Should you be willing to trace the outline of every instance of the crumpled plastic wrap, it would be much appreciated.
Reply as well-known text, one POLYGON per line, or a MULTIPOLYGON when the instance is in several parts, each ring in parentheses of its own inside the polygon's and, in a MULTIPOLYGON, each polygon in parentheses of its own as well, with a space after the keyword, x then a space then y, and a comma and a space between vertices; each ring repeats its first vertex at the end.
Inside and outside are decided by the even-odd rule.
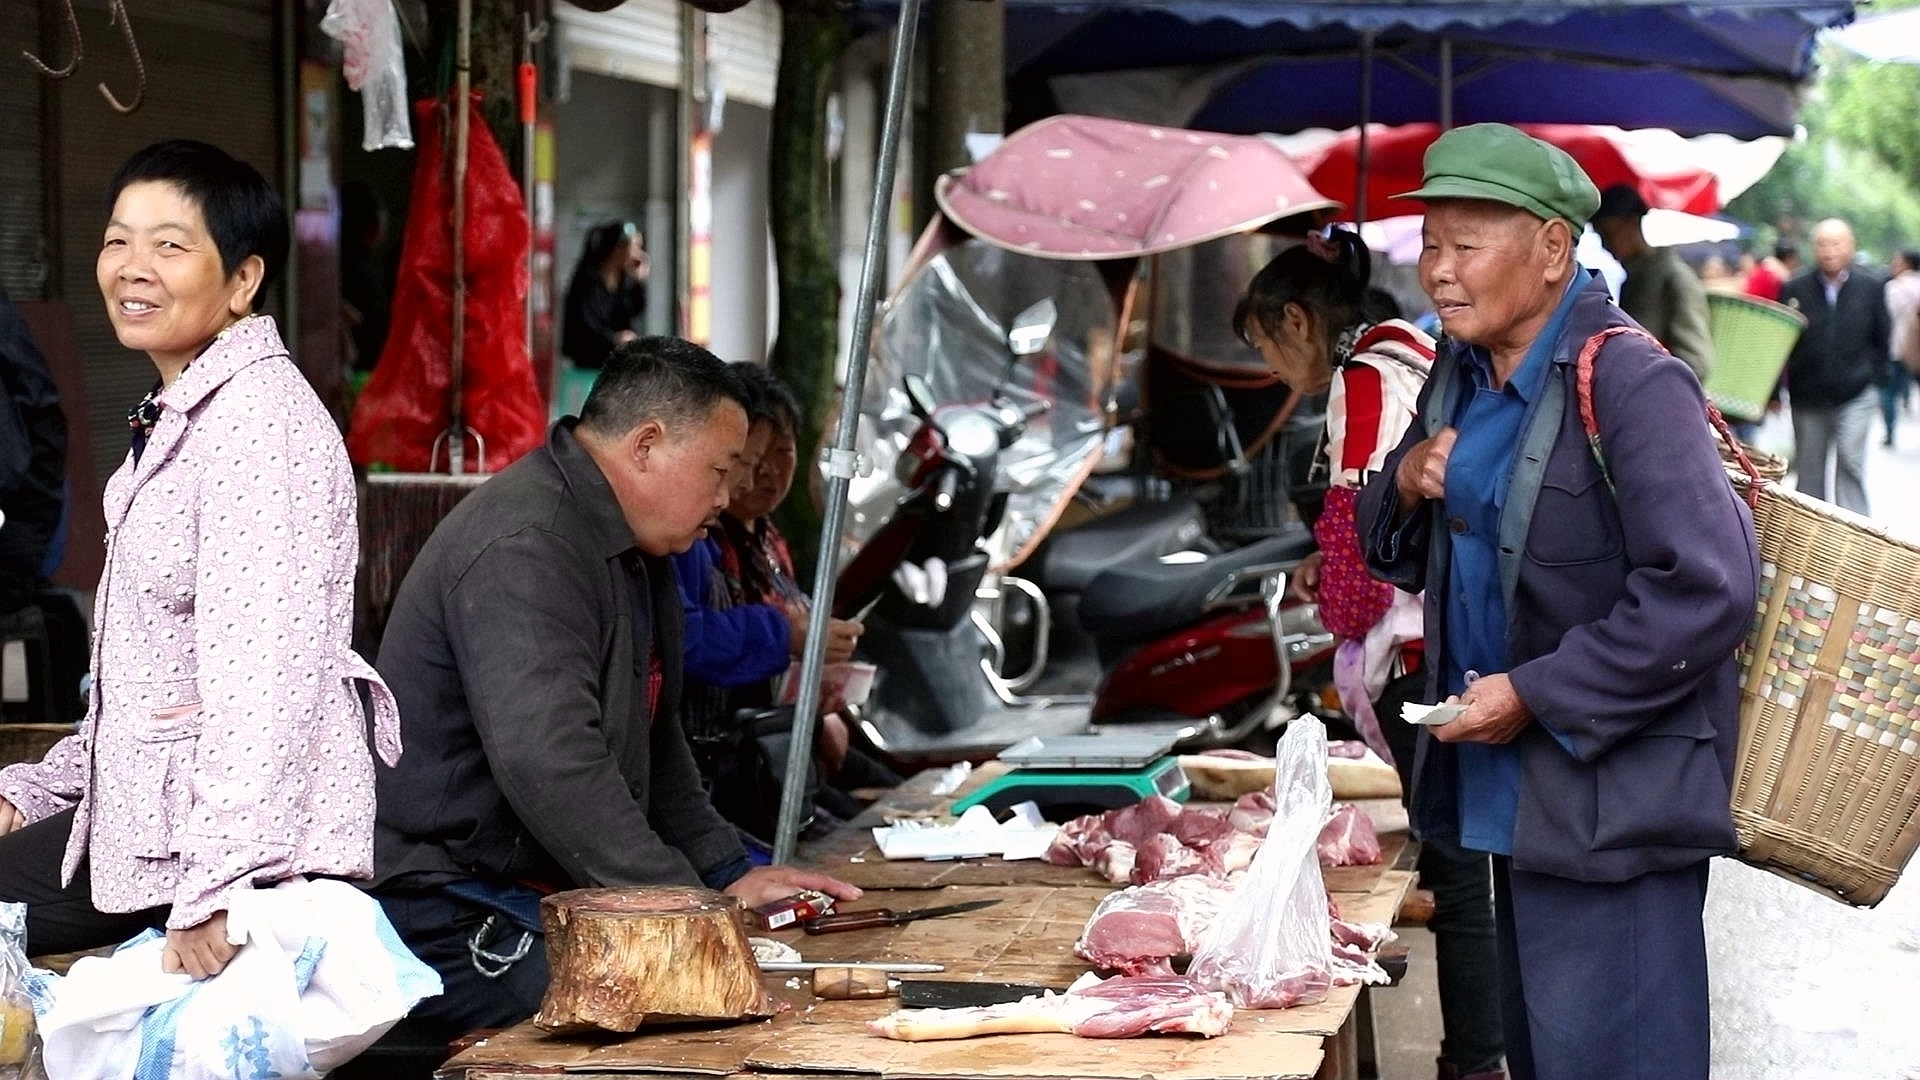
POLYGON ((1195 956, 1187 974, 1204 987, 1224 991, 1237 1007, 1282 1008, 1322 1001, 1331 985, 1332 962, 1328 900, 1316 852, 1316 841, 1331 806, 1325 728, 1318 719, 1304 715, 1290 722, 1276 753, 1275 814, 1267 834, 1244 879, 1195 956))
POLYGON ((35 1017, 26 982, 29 964, 25 951, 26 928, 26 905, 21 903, 0 903, 0 1080, 17 1080, 38 1074, 37 1069, 29 1073, 35 1053, 35 1017))
POLYGON ((322 32, 340 42, 344 49, 343 71, 349 87, 362 95, 364 114, 363 150, 370 151, 386 148, 408 149, 413 147, 399 20, 391 0, 332 0, 319 25, 322 32))

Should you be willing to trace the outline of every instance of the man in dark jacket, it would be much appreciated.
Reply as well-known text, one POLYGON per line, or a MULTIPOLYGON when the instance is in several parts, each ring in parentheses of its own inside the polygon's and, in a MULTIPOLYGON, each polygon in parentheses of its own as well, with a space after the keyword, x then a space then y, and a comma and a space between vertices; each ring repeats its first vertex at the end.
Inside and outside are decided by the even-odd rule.
POLYGON ((1508 1067, 1514 1077, 1704 1080, 1709 1070, 1708 984, 1702 919, 1709 857, 1734 849, 1729 797, 1738 730, 1735 652, 1755 612, 1759 566, 1750 517, 1729 486, 1705 421, 1701 387, 1682 363, 1643 337, 1573 258, 1574 237, 1600 201, 1597 190, 1568 155, 1505 125, 1474 125, 1449 132, 1430 147, 1420 199, 1428 203, 1419 273, 1448 338, 1420 399, 1418 422, 1363 493, 1359 520, 1375 574, 1409 590, 1425 590, 1428 698, 1460 700, 1465 714, 1420 736, 1411 806, 1415 831, 1492 853, 1508 1067), (1599 347, 1591 396, 1602 450, 1589 447, 1576 390, 1576 358, 1603 330, 1630 329, 1599 347))
POLYGON ((1870 511, 1864 480, 1868 440, 1877 403, 1877 387, 1891 375, 1891 324, 1885 297, 1885 280, 1854 263, 1855 241, 1849 225, 1835 218, 1819 222, 1814 231, 1815 267, 1784 284, 1779 301, 1799 310, 1809 321, 1788 358, 1784 384, 1790 399, 1795 441, 1796 486, 1800 492, 1819 499, 1829 499, 1828 469, 1834 473, 1831 502, 1864 515, 1870 511))
POLYGON ((648 338, 616 347, 578 418, 556 423, 545 447, 524 457, 462 501, 427 541, 398 593, 377 664, 399 703, 405 754, 397 767, 379 770, 374 889, 407 945, 442 975, 446 994, 421 1004, 413 1016, 445 1035, 516 1023, 537 1009, 548 978, 536 902, 543 891, 579 887, 702 882, 754 905, 810 887, 852 900, 859 890, 824 875, 751 865, 736 833, 708 802, 680 721, 683 623, 669 556, 692 545, 727 499, 727 477, 747 434, 742 388, 717 358, 684 340, 648 338))
POLYGON ((64 503, 67 437, 66 422, 55 383, 20 311, 0 288, 0 375, 4 380, 4 400, 0 400, 0 515, 0 614, 16 612, 34 601, 47 553, 57 531, 64 503))

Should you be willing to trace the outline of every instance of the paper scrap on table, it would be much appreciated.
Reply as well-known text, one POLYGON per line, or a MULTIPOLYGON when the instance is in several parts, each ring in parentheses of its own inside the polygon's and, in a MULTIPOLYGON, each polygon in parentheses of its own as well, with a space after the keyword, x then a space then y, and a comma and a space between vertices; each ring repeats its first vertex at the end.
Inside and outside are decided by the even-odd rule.
POLYGON ((1402 719, 1406 722, 1428 726, 1445 724, 1457 719, 1466 712, 1466 704, 1459 702, 1436 705, 1429 705, 1414 703, 1406 703, 1402 705, 1402 719))
POLYGON ((1009 861, 1042 859, 1060 827, 1046 822, 1036 804, 1027 801, 1014 806, 1007 822, 996 821, 993 812, 981 805, 972 806, 950 824, 910 821, 872 829, 874 840, 885 858, 940 860, 998 855, 1009 861))

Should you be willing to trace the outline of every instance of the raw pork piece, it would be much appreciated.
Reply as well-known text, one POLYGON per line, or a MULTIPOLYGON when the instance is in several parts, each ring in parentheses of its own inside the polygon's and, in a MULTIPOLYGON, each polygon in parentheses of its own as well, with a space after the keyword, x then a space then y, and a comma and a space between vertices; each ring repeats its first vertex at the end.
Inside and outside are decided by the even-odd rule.
POLYGON ((1139 847, 1130 877, 1131 882, 1136 885, 1190 874, 1205 873, 1210 869, 1206 855, 1202 850, 1184 845, 1172 835, 1163 833, 1150 837, 1139 847))
POLYGON ((1382 855, 1381 845, 1370 818, 1354 804, 1340 804, 1322 829, 1317 841, 1318 859, 1323 866, 1371 865, 1379 862, 1382 855))
POLYGON ((1226 807, 1201 808, 1197 807, 1186 807, 1170 826, 1167 833, 1184 845, 1198 848, 1217 843, 1230 837, 1235 831, 1226 807))
POLYGON ((1101 968, 1130 974, 1171 973, 1170 958, 1192 954, 1232 893, 1235 882, 1189 874, 1121 890, 1107 896, 1094 911, 1075 946, 1076 953, 1101 968))
POLYGON ((1174 822, 1182 816, 1184 809, 1181 804, 1157 793, 1136 804, 1110 811, 1101 816, 1108 832, 1113 838, 1126 841, 1139 849, 1150 837, 1170 831, 1174 822))
POLYGON ((1354 759, 1360 759, 1365 757, 1367 753, 1367 747, 1364 742, 1353 740, 1337 740, 1328 743, 1328 754, 1329 758, 1354 759))
POLYGON ((1222 995, 1211 993, 1178 976, 1114 977, 1103 981, 1090 974, 1076 981, 1065 994, 1032 996, 1013 1003, 971 1008, 898 1010, 867 1024, 872 1033, 903 1041, 923 1041, 1011 1033, 1067 1033, 1090 1038, 1123 1038, 1152 1033, 1195 1034, 1210 1038, 1228 1031, 1234 1008, 1222 995))
POLYGON ((1276 807, 1276 803, 1270 789, 1241 796, 1235 803, 1229 817, 1234 830, 1259 837, 1264 837, 1271 823, 1276 807))
POLYGON ((1105 829, 1101 816, 1089 815, 1072 820, 1062 825, 1046 853, 1046 860, 1051 864, 1070 867, 1090 865, 1099 848, 1111 842, 1111 834, 1105 829))
POLYGON ((1114 840, 1105 846, 1089 865, 1111 883, 1121 884, 1130 883, 1138 854, 1134 846, 1123 841, 1114 840))

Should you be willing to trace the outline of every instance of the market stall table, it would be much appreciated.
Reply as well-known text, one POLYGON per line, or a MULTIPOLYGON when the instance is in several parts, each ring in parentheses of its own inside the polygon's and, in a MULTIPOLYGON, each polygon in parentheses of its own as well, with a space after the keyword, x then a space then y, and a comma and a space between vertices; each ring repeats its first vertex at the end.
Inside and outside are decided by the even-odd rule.
MULTIPOLYGON (((1033 1078, 1256 1078, 1354 1075, 1353 1022, 1362 987, 1338 987, 1319 1004, 1275 1011, 1238 1010, 1229 1033, 1213 1040, 1173 1037, 1097 1040, 1064 1035, 1020 1035, 919 1043, 895 1042, 868 1033, 864 1023, 898 1007, 897 1000, 816 1001, 805 976, 767 974, 767 986, 789 1007, 769 1021, 651 1029, 631 1036, 550 1036, 527 1023, 477 1042, 446 1064, 438 1075, 455 1080, 478 1080, 558 1073, 579 1077, 680 1076, 875 1076, 1033 1078)), ((868 826, 902 815, 937 812, 949 799, 931 795, 926 777, 905 784, 862 818, 801 852, 803 862, 864 885, 868 893, 845 911, 878 906, 902 909, 988 898, 1001 901, 988 909, 892 927, 812 937, 792 929, 770 935, 797 947, 808 960, 931 962, 946 965, 939 978, 1008 981, 1064 986, 1089 968, 1072 947, 1094 908, 1115 886, 1089 871, 993 858, 947 862, 887 862, 872 847, 868 826)), ((1407 846, 1404 834, 1387 834, 1382 864, 1328 871, 1329 891, 1349 920, 1392 923, 1412 882, 1412 873, 1395 865, 1407 846)))

